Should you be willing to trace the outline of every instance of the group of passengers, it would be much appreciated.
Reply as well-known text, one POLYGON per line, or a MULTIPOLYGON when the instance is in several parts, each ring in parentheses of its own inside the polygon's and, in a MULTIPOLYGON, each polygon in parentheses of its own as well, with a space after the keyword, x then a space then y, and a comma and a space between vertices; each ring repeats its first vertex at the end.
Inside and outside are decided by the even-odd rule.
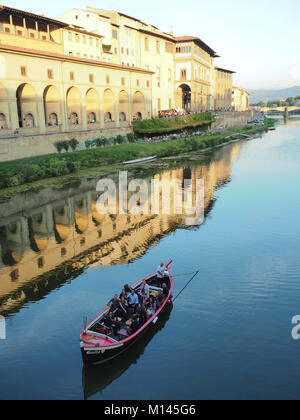
POLYGON ((120 295, 115 295, 113 299, 108 304, 110 307, 109 311, 106 316, 102 320, 106 327, 110 328, 115 336, 122 335, 128 336, 133 334, 139 330, 157 311, 163 304, 169 294, 169 290, 166 283, 162 283, 162 290, 158 290, 158 292, 154 294, 150 292, 150 288, 145 279, 140 289, 137 291, 126 284, 123 289, 120 295))

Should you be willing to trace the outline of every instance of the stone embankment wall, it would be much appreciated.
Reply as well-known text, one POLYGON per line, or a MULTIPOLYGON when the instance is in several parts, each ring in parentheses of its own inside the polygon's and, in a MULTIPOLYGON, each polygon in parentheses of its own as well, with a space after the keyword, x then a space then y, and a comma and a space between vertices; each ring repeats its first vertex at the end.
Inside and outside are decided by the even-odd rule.
POLYGON ((0 138, 0 162, 16 160, 23 158, 49 154, 58 152, 53 144, 58 141, 69 140, 75 137, 79 142, 106 137, 113 137, 119 135, 119 134, 124 135, 132 131, 131 127, 128 125, 121 127, 114 127, 103 129, 84 131, 77 131, 65 133, 57 133, 40 135, 40 134, 35 135, 35 134, 23 136, 19 135, 4 138, 0 138))
POLYGON ((251 122, 254 118, 254 111, 247 111, 245 112, 233 112, 219 113, 217 116, 216 123, 215 121, 212 125, 212 129, 223 129, 242 126, 246 125, 250 120, 251 122))

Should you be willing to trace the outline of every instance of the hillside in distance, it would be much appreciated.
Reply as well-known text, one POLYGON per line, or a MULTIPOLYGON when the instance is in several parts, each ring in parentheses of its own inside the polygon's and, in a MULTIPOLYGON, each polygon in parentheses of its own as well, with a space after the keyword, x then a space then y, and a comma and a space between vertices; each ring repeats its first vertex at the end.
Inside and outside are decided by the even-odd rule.
POLYGON ((300 86, 294 86, 294 87, 282 89, 265 89, 267 90, 262 89, 249 91, 250 95, 250 100, 251 104, 253 103, 257 103, 261 101, 268 101, 284 99, 284 100, 288 98, 289 97, 295 97, 300 95, 300 86))

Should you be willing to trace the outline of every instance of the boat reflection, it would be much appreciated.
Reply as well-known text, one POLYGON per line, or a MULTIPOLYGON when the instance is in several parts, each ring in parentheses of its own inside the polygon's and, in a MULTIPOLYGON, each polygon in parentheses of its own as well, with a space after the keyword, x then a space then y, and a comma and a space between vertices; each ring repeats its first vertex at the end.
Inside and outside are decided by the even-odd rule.
POLYGON ((153 325, 152 329, 146 331, 144 334, 132 347, 116 358, 104 364, 97 366, 83 366, 82 377, 83 394, 85 400, 90 398, 97 393, 101 394, 103 390, 122 375, 131 365, 136 363, 138 359, 142 356, 148 344, 158 332, 164 328, 170 317, 173 308, 173 304, 169 304, 166 308, 161 316, 155 325, 153 325))

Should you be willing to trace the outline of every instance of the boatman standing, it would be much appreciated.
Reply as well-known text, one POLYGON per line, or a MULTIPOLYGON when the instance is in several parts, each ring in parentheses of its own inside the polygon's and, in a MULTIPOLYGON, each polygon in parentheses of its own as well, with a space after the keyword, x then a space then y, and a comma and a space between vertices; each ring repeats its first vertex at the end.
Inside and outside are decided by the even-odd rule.
POLYGON ((157 269, 157 278, 159 285, 160 288, 164 282, 166 276, 167 277, 168 277, 168 273, 163 262, 162 262, 158 268, 157 269))

